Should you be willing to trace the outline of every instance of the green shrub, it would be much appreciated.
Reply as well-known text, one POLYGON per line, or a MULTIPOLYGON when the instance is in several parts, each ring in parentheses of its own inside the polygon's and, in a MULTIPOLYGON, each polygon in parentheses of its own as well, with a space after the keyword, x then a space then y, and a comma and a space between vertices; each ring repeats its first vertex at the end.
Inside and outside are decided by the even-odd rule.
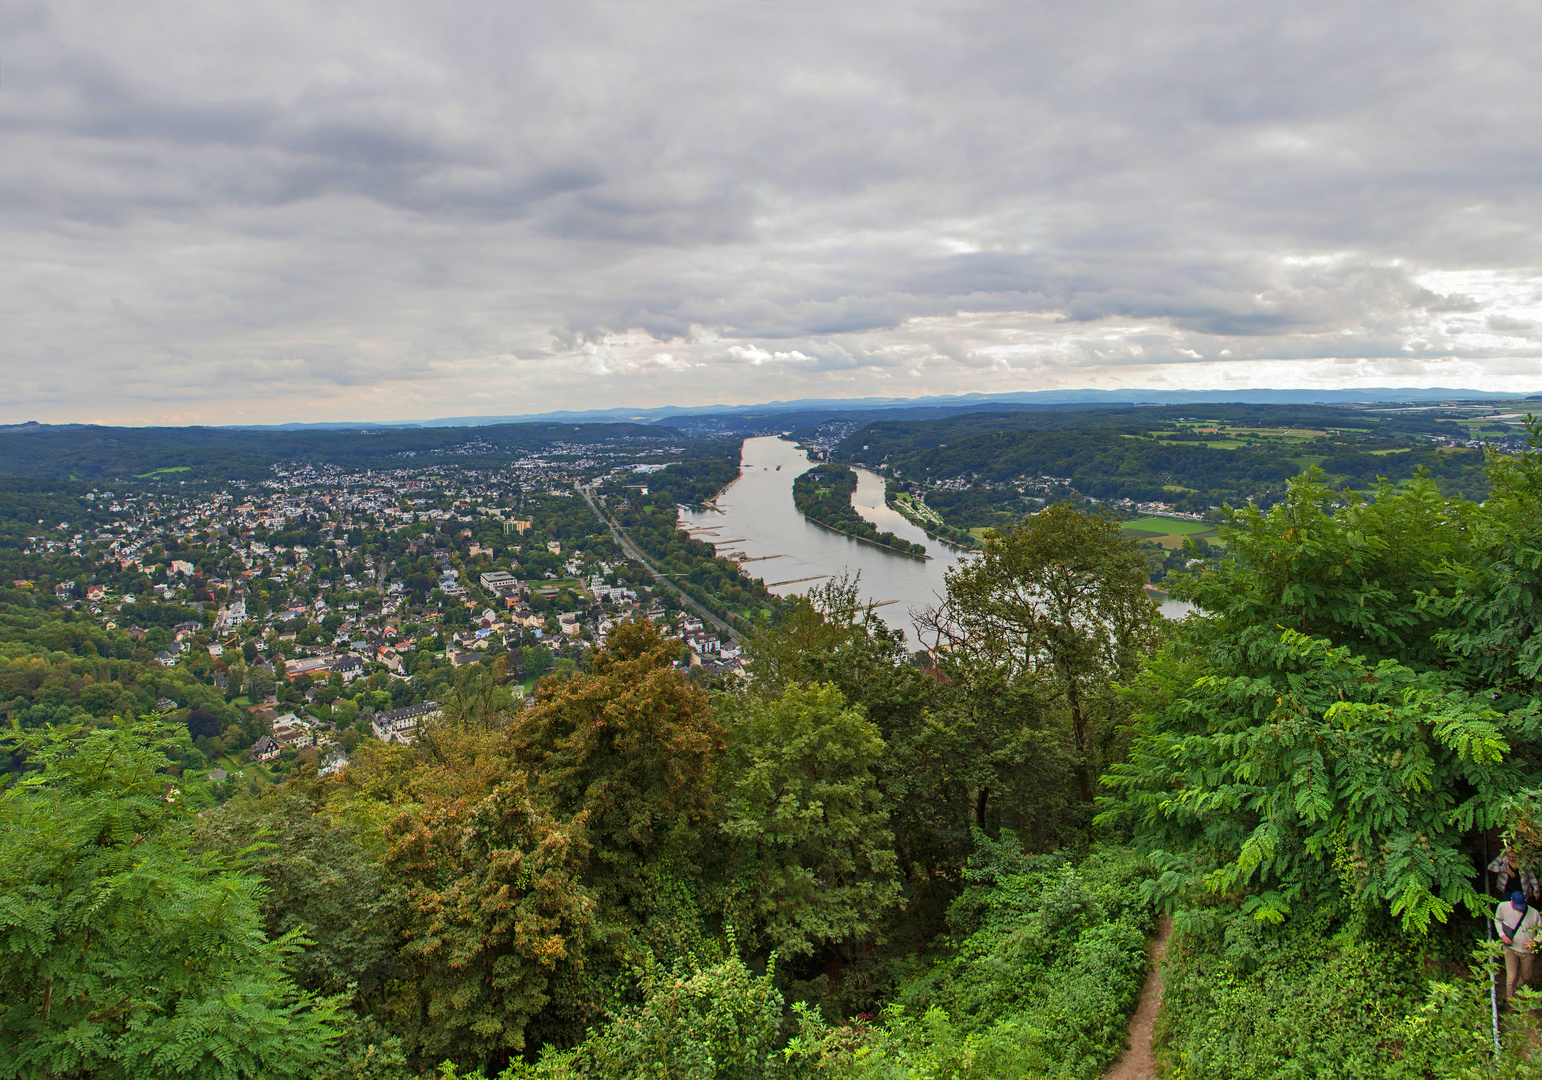
POLYGON ((644 1002, 623 1010, 571 1051, 558 1054, 549 1048, 534 1066, 517 1063, 503 1073, 500 1080, 576 1080, 580 1078, 632 1077, 641 1080, 755 1080, 775 1074, 784 1003, 773 983, 773 972, 756 975, 734 954, 727 959, 707 966, 685 964, 669 970, 652 964, 643 972, 644 1002))
POLYGON ((1157 1046, 1182 1080, 1274 1078, 1533 1076, 1536 1068, 1518 1055, 1537 1044, 1529 1016, 1520 1012, 1506 1016, 1503 1067, 1495 1073, 1487 970, 1480 965, 1468 972, 1450 959, 1455 946, 1472 944, 1471 926, 1455 929, 1444 937, 1416 937, 1402 933, 1390 917, 1371 925, 1342 922, 1345 908, 1328 904, 1271 927, 1238 912, 1222 919, 1205 912, 1184 913, 1168 951, 1163 1008, 1156 1032, 1157 1046))
POLYGON ((1076 867, 1062 856, 1023 856, 1011 831, 1004 829, 998 842, 976 832, 977 850, 965 875, 970 884, 949 911, 954 934, 937 949, 943 956, 930 970, 904 984, 882 1027, 869 1036, 865 1050, 852 1056, 852 1068, 867 1060, 890 1059, 900 1075, 1097 1077, 1123 1047, 1127 1019, 1145 981, 1147 936, 1153 925, 1153 912, 1140 897, 1137 884, 1150 870, 1126 849, 1100 846, 1076 867))

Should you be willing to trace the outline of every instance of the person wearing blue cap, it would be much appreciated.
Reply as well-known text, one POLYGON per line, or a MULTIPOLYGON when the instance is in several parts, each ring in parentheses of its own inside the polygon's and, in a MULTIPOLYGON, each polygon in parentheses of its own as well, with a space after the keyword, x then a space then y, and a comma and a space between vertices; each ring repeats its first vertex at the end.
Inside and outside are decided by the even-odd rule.
POLYGON ((1512 998, 1521 985, 1529 984, 1531 980, 1538 932, 1542 927, 1542 916, 1535 907, 1528 906, 1524 892, 1517 890, 1511 893, 1510 900, 1500 902, 1496 910, 1494 920, 1499 937, 1505 947, 1506 981, 1505 998, 1512 998))

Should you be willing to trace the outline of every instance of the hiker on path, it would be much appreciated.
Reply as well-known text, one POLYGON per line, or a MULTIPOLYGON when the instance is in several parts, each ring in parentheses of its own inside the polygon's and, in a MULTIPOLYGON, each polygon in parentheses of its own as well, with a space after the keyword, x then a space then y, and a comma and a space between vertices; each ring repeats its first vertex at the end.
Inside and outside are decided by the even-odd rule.
POLYGON ((1538 933, 1542 928, 1542 918, 1537 908, 1529 906, 1523 892, 1515 890, 1508 901, 1502 901, 1496 908, 1494 919, 1496 930, 1504 947, 1506 974, 1506 999, 1513 998, 1521 985, 1529 984, 1532 977, 1538 933))
POLYGON ((1542 885, 1535 870, 1521 868, 1518 855, 1513 848, 1504 851, 1488 866, 1488 870, 1496 875, 1496 887, 1499 895, 1506 896, 1516 888, 1521 889, 1529 901, 1534 902, 1542 901, 1542 885), (1511 885, 1512 880, 1517 884, 1511 885))

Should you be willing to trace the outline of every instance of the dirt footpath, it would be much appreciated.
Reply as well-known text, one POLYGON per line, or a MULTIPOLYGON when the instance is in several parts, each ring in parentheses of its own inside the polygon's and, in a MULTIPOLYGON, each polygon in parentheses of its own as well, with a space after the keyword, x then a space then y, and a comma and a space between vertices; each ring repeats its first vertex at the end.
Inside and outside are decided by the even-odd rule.
POLYGON ((1137 1008, 1130 1020, 1128 1034, 1128 1048, 1124 1054, 1104 1076, 1103 1080, 1154 1080, 1156 1075, 1152 1044, 1154 1025, 1161 1008, 1163 989, 1161 966, 1171 929, 1171 919, 1165 915, 1160 918, 1158 931, 1150 944, 1150 970, 1137 1008))

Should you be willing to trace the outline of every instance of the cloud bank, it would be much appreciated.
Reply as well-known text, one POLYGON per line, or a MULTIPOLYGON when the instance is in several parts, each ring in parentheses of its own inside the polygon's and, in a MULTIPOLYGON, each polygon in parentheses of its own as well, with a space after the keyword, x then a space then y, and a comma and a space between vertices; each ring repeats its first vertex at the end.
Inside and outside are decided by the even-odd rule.
POLYGON ((231 423, 414 417, 797 398, 1105 387, 1439 385, 1542 390, 1542 93, 1542 8, 1522 3, 1225 4, 1204 2, 975 4, 696 2, 533 4, 274 3, 261 6, 55 3, 0 5, 0 419, 231 423))

